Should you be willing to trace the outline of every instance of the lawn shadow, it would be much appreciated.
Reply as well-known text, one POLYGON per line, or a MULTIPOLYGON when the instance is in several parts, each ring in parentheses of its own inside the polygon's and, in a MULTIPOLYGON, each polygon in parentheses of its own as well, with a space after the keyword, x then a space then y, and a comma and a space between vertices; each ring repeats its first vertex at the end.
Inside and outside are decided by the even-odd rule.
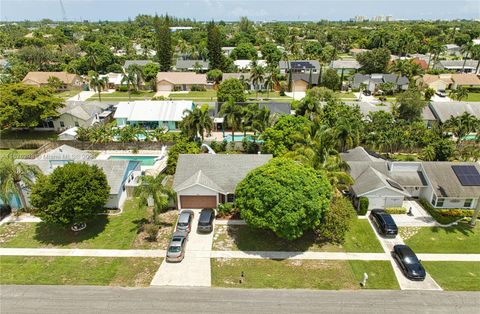
POLYGON ((71 231, 70 227, 65 228, 61 226, 54 224, 44 222, 40 222, 36 224, 34 239, 39 242, 45 244, 57 246, 67 246, 71 244, 79 243, 94 238, 104 231, 109 221, 108 216, 104 215, 98 215, 94 221, 87 223, 87 228, 78 232, 71 231))
POLYGON ((463 222, 459 222, 457 225, 448 227, 437 227, 439 226, 432 227, 432 231, 433 233, 437 233, 442 231, 448 234, 452 234, 459 233, 463 234, 465 236, 469 236, 475 233, 475 227, 470 226, 468 223, 463 222))

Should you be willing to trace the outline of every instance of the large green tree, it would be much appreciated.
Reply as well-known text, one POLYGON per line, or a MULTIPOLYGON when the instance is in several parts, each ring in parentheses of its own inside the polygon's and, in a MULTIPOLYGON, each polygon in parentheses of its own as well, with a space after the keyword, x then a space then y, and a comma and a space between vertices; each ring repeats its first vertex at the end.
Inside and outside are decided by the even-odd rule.
POLYGON ((426 106, 426 102, 422 96, 422 94, 416 89, 410 89, 398 95, 396 100, 398 108, 399 117, 405 120, 410 121, 416 120, 420 119, 424 108, 426 106))
POLYGON ((52 91, 47 87, 38 87, 21 84, 4 84, 0 86, 0 129, 8 129, 13 127, 24 128, 32 128, 37 126, 45 119, 58 116, 57 110, 64 106, 63 101, 52 94, 52 91))
POLYGON ((69 163, 61 167, 56 168, 49 176, 40 176, 32 188, 31 195, 31 203, 36 209, 36 213, 43 221, 60 225, 66 227, 74 224, 85 223, 95 218, 98 213, 102 212, 105 205, 109 197, 110 188, 104 173, 98 166, 84 163, 69 163))
POLYGON ((219 86, 217 94, 217 98, 219 102, 225 102, 231 99, 236 102, 246 102, 245 88, 243 83, 238 79, 234 78, 230 78, 223 81, 219 86))
POLYGON ((196 106, 191 110, 186 110, 185 112, 186 114, 182 121, 180 126, 183 132, 189 139, 194 140, 200 137, 203 143, 205 133, 209 134, 213 128, 213 119, 210 117, 208 104, 205 104, 201 106, 196 106))
POLYGON ((172 64, 173 52, 171 36, 170 25, 170 19, 168 15, 164 17, 155 16, 154 21, 154 25, 156 36, 157 43, 156 44, 157 52, 156 56, 158 61, 160 65, 160 71, 170 71, 172 64))
POLYGON ((313 229, 322 223, 328 208, 332 194, 332 189, 324 173, 316 171, 312 168, 304 166, 288 159, 280 158, 274 158, 270 162, 251 171, 238 185, 236 191, 236 204, 240 211, 241 217, 252 227, 271 230, 278 236, 289 240, 293 240, 301 237, 305 231, 313 229))
POLYGON ((361 70, 368 74, 375 73, 385 73, 388 66, 390 60, 391 54, 390 50, 383 48, 376 49, 372 49, 371 51, 364 52, 358 55, 356 59, 361 64, 361 70))
POLYGON ((212 20, 207 26, 207 39, 208 57, 210 64, 210 69, 218 69, 223 70, 224 58, 221 48, 222 48, 222 37, 220 32, 218 28, 212 20))

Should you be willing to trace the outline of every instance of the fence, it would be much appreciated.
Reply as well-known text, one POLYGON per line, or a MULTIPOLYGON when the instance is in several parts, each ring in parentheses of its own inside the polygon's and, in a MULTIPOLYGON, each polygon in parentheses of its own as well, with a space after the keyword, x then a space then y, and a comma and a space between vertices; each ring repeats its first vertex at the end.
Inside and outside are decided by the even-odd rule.
POLYGON ((0 139, 0 149, 36 149, 50 142, 49 140, 35 140, 15 139, 0 139))

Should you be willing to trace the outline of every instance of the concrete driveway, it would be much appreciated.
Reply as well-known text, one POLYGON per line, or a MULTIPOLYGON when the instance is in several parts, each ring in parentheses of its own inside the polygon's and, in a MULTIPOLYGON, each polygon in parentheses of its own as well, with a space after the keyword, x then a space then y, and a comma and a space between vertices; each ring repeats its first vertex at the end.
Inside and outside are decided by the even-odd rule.
POLYGON ((404 201, 402 207, 406 208, 407 210, 412 209, 412 215, 410 216, 406 214, 393 214, 391 215, 398 227, 429 227, 438 226, 438 223, 433 219, 429 213, 425 211, 421 205, 415 200, 408 200, 404 201))
POLYGON ((214 232, 207 234, 197 234, 198 221, 201 210, 194 209, 194 218, 192 226, 192 230, 189 235, 189 239, 187 243, 185 257, 181 263, 168 263, 164 260, 159 269, 152 280, 151 285, 156 286, 196 286, 211 287, 211 271, 210 256, 212 245, 214 232))
POLYGON ((374 230, 375 234, 380 242, 382 247, 387 254, 391 263, 396 277, 400 287, 403 290, 442 290, 442 288, 435 282, 431 276, 427 273, 426 277, 424 281, 412 281, 406 278, 400 268, 398 264, 391 254, 395 245, 404 243, 400 236, 397 235, 397 237, 393 239, 388 239, 383 237, 379 235, 375 227, 372 223, 370 219, 367 219, 374 230))

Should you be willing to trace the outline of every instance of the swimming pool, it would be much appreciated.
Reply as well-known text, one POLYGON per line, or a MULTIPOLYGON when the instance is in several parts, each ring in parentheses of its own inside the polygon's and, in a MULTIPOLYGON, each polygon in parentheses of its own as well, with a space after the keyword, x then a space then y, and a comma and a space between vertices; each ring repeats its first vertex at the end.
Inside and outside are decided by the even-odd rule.
MULTIPOLYGON (((235 135, 234 137, 234 141, 242 142, 245 137, 244 135, 235 135)), ((231 142, 232 140, 232 135, 230 134, 225 136, 224 135, 224 140, 228 142, 231 142)), ((254 142, 254 139, 252 135, 247 135, 246 137, 249 142, 254 142)), ((258 143, 262 143, 263 141, 257 138, 256 141, 258 143)))
POLYGON ((111 156, 107 159, 114 160, 122 160, 139 161, 141 162, 141 166, 153 166, 155 163, 155 159, 159 157, 160 156, 147 156, 127 155, 123 155, 121 156, 111 156))

